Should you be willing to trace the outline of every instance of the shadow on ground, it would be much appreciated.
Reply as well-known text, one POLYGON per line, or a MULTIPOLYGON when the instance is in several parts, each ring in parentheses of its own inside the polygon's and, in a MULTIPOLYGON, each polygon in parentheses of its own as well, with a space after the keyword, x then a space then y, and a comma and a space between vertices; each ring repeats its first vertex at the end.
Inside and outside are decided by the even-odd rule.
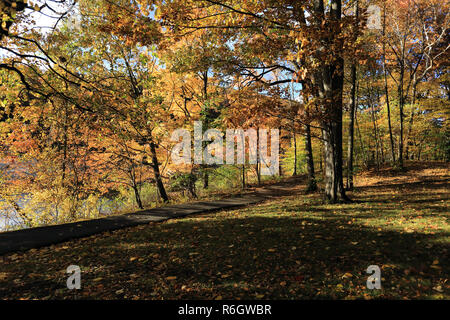
POLYGON ((448 260, 449 229, 447 224, 448 180, 436 178, 426 183, 403 183, 401 190, 395 185, 359 187, 351 196, 359 203, 335 205, 324 204, 319 195, 291 195, 248 208, 203 215, 116 231, 21 254, 4 256, 0 262, 0 298, 7 299, 23 298, 74 299, 327 299, 355 298, 424 299, 448 298, 448 260), (82 289, 74 292, 67 289, 65 269, 71 264, 80 265, 82 272, 82 289), (369 265, 377 265, 381 268, 382 290, 370 290, 366 288, 367 275, 366 270, 369 265))

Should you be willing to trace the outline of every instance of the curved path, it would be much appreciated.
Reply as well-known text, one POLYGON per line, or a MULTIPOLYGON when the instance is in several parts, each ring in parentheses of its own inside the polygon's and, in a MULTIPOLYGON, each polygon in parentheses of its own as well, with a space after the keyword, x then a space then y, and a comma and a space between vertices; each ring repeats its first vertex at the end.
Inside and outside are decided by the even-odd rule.
POLYGON ((181 204, 171 205, 163 207, 140 211, 133 213, 77 222, 58 225, 39 227, 14 231, 0 233, 0 255, 12 252, 26 250, 50 245, 78 238, 82 238, 104 232, 145 224, 152 222, 160 222, 170 219, 183 217, 189 215, 203 213, 220 210, 241 207, 258 203, 270 198, 290 194, 292 191, 292 186, 298 186, 301 177, 292 177, 283 182, 255 189, 251 193, 222 200, 197 202, 181 204))

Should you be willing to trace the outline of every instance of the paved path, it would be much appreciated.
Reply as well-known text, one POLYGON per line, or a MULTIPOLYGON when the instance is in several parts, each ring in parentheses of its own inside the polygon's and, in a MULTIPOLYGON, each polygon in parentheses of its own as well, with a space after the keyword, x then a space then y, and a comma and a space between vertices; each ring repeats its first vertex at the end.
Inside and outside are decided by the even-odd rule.
POLYGON ((295 184, 299 178, 293 178, 288 181, 256 189, 253 193, 222 200, 203 202, 197 202, 173 205, 141 211, 129 214, 118 215, 97 219, 64 224, 51 226, 47 226, 0 233, 0 255, 7 253, 46 246, 78 238, 94 235, 102 232, 120 229, 149 223, 150 222, 159 222, 174 218, 178 218, 194 214, 205 213, 218 210, 235 208, 255 204, 273 197, 290 194, 293 190, 285 186, 295 184))

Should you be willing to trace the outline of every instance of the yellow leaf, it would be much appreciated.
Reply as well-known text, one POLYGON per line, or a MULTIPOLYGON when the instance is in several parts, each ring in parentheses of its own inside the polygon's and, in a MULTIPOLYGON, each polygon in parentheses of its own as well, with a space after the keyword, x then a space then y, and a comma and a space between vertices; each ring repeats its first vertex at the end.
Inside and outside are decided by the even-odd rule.
POLYGON ((169 276, 165 278, 167 279, 165 280, 174 280, 178 278, 175 276, 169 276))
POLYGON ((343 276, 343 278, 349 278, 354 276, 350 273, 345 273, 343 276))
POLYGON ((437 291, 438 292, 443 292, 442 288, 443 287, 439 285, 434 287, 433 286, 433 290, 437 291))

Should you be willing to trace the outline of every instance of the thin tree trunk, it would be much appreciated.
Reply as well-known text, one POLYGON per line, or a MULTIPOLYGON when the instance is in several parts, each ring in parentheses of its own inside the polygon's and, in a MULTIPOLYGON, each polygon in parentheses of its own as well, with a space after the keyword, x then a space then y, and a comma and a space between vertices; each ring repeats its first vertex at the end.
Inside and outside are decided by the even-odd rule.
POLYGON ((297 142, 295 130, 295 124, 293 119, 293 133, 292 131, 293 136, 294 152, 294 163, 293 176, 296 176, 297 174, 297 142))
MULTIPOLYGON (((357 74, 357 70, 356 63, 353 61, 351 68, 351 82, 350 101, 349 106, 350 104, 349 116, 350 114, 349 131, 348 141, 347 160, 347 189, 352 191, 353 187, 353 161, 354 139, 354 121, 356 102, 356 90, 357 74)), ((357 0, 355 4, 355 20, 354 41, 358 40, 357 39, 358 32, 359 6, 359 1, 357 0)))
POLYGON ((412 106, 411 114, 410 116, 408 130, 406 138, 406 141, 405 154, 407 160, 409 156, 409 141, 411 137, 411 135, 413 123, 415 112, 415 105, 417 90, 417 83, 415 82, 413 86, 412 106))
POLYGON ((361 148, 361 151, 363 156, 363 160, 367 165, 367 158, 363 141, 361 132, 359 126, 358 121, 357 112, 355 112, 355 121, 358 134, 361 148))
POLYGON ((317 189, 317 185, 315 177, 314 163, 313 158, 312 144, 311 137, 311 128, 309 124, 308 123, 305 127, 305 143, 306 159, 308 178, 307 191, 309 192, 318 190, 317 189))
POLYGON ((160 172, 158 158, 157 159, 156 147, 155 145, 152 141, 150 144, 150 150, 152 158, 152 168, 153 168, 156 185, 160 195, 164 202, 168 202, 169 200, 168 196, 165 189, 164 184, 163 184, 160 172))
MULTIPOLYGON (((260 145, 259 128, 260 127, 256 128, 257 136, 257 141, 256 150, 257 160, 256 167, 257 181, 259 187, 261 184, 261 164, 259 151, 260 145)), ((244 138, 244 142, 245 144, 245 140, 244 138)))
POLYGON ((353 163, 354 141, 354 124, 356 104, 356 66, 353 62, 351 69, 351 82, 350 105, 349 116, 350 114, 349 131, 348 141, 347 160, 347 189, 352 191, 353 187, 353 163))
POLYGON ((379 145, 378 132, 376 123, 375 118, 375 114, 374 107, 372 102, 370 102, 371 111, 371 115, 373 126, 375 142, 376 163, 376 165, 378 170, 380 165, 379 158, 379 145))
POLYGON ((404 112, 403 114, 404 104, 403 89, 404 69, 402 65, 400 69, 400 77, 398 89, 399 105, 400 127, 399 145, 398 150, 398 163, 401 169, 402 167, 403 169, 403 144, 404 118, 404 112))
MULTIPOLYGON (((283 176, 282 167, 282 163, 280 158, 278 162, 279 176, 281 177, 283 176)), ((279 130, 279 136, 282 137, 282 129, 280 125, 279 130)), ((280 145, 280 157, 283 153, 284 155, 284 151, 285 150, 281 149, 281 143, 280 145)))
POLYGON ((138 206, 140 209, 144 209, 144 207, 142 203, 139 191, 137 186, 136 185, 132 185, 134 186, 132 187, 134 191, 135 197, 136 202, 138 206))
POLYGON ((399 107, 400 125, 400 135, 399 139, 398 158, 398 163, 400 168, 404 168, 403 159, 403 148, 404 142, 403 138, 404 132, 404 111, 403 113, 405 101, 404 90, 404 84, 405 62, 405 46, 406 40, 404 36, 402 44, 401 60, 399 61, 400 65, 400 76, 397 90, 398 90, 399 107))
MULTIPOLYGON (((388 85, 387 77, 386 58, 386 46, 385 39, 383 39, 383 68, 384 78, 386 103, 388 119, 388 125, 390 141, 391 153, 392 162, 394 165, 396 158, 395 160, 394 142, 391 122, 390 103, 388 85)), ((386 22, 386 7, 384 4, 383 36, 383 38, 385 34, 386 22)))
POLYGON ((64 132, 63 135, 63 152, 62 171, 62 179, 61 184, 63 188, 65 184, 66 173, 67 159, 68 139, 68 133, 67 135, 68 127, 68 117, 67 102, 64 103, 65 109, 65 116, 63 128, 64 132))
POLYGON ((5 197, 3 197, 6 201, 7 202, 13 207, 16 212, 23 220, 28 227, 32 226, 32 219, 27 216, 22 210, 21 208, 16 201, 13 200, 5 197))
POLYGON ((245 168, 245 164, 243 164, 241 168, 242 176, 242 189, 246 189, 246 181, 245 168))
MULTIPOLYGON (((206 104, 208 100, 208 71, 204 71, 202 75, 203 81, 203 95, 204 109, 206 106, 206 104)), ((203 164, 204 171, 203 178, 203 187, 204 189, 208 189, 209 185, 209 177, 208 170, 209 166, 207 164, 203 164)), ((209 110, 206 110, 206 123, 207 127, 209 124, 209 120, 208 116, 209 114, 209 110)))

